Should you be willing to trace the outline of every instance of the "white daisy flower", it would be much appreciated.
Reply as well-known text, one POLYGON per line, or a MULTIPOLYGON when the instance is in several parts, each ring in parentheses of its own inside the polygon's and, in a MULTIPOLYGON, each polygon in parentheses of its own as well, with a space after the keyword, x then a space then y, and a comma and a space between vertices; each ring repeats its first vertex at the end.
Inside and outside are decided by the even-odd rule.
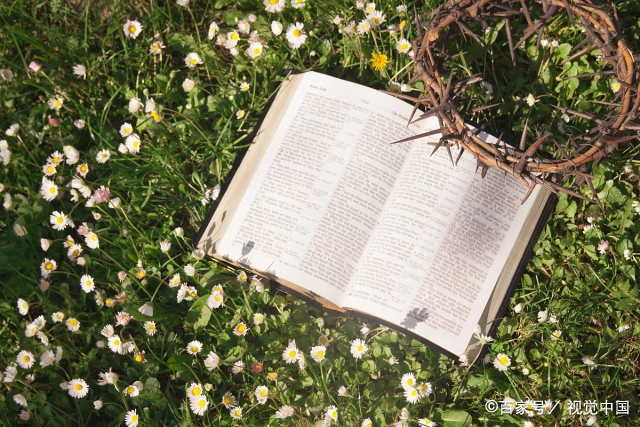
POLYGON ((269 391, 267 387, 265 386, 259 386, 255 389, 254 393, 258 401, 258 403, 264 405, 266 402, 268 397, 269 391))
POLYGON ((154 336, 157 331, 157 329, 155 321, 148 321, 144 323, 144 328, 146 333, 150 336, 154 336))
POLYGON ((50 109, 56 110, 56 111, 60 110, 64 102, 64 99, 58 95, 54 97, 49 99, 47 103, 50 109))
POLYGON ((183 7, 187 7, 189 3, 189 0, 176 0, 176 3, 181 6, 183 7))
POLYGON ((56 174, 57 170, 56 169, 56 165, 55 165, 48 163, 44 165, 42 169, 43 173, 47 176, 51 176, 56 174))
POLYGON ((291 6, 294 8, 300 8, 304 7, 305 3, 306 0, 291 0, 291 6))
POLYGON ((125 423, 127 427, 137 427, 139 422, 139 417, 137 414, 136 408, 132 410, 128 411, 125 418, 125 423))
POLYGON ((127 386, 123 391, 123 393, 131 397, 135 397, 139 395, 140 391, 139 387, 134 383, 134 384, 127 386))
POLYGON ((353 357, 358 359, 362 357, 362 356, 368 349, 368 348, 364 341, 359 339, 355 339, 352 343, 350 351, 353 356, 353 357))
POLYGON ((274 35, 278 36, 282 33, 283 29, 283 24, 277 21, 272 21, 271 25, 271 29, 274 35))
POLYGON ((236 117, 239 121, 241 119, 246 115, 245 110, 238 110, 236 113, 236 117))
POLYGON ((18 354, 16 358, 16 361, 21 368, 26 369, 30 369, 33 365, 35 363, 35 359, 32 353, 26 350, 21 350, 18 354))
POLYGON ((9 69, 0 69, 0 76, 3 80, 8 81, 14 80, 13 79, 14 77, 14 73, 9 69))
POLYGON ((139 152, 141 143, 140 137, 136 134, 128 135, 125 141, 126 146, 129 152, 135 154, 139 152))
POLYGON ((364 10, 365 10, 365 13, 370 14, 376 10, 376 8, 375 3, 367 3, 367 4, 364 10))
POLYGON ((299 358, 299 352, 297 348, 294 340, 292 340, 289 344, 287 348, 283 351, 282 355, 285 362, 289 364, 296 362, 299 358))
POLYGON ((216 35, 219 31, 219 27, 217 23, 216 22, 212 22, 209 26, 208 31, 208 38, 209 40, 213 40, 216 35))
POLYGON ((240 323, 234 327, 233 334, 237 336, 245 336, 248 330, 248 329, 245 323, 243 322, 240 323))
POLYGON ((104 326, 101 331, 101 335, 105 337, 105 338, 109 338, 115 335, 114 327, 110 324, 108 324, 104 326))
POLYGON ((187 276, 194 276, 196 272, 195 268, 190 264, 188 264, 184 266, 184 271, 187 276))
POLYGON ((55 323, 59 323, 63 321, 65 316, 64 313, 60 312, 54 312, 51 316, 53 322, 55 323))
POLYGON ((613 93, 617 93, 620 89, 621 88, 621 84, 619 81, 615 80, 613 80, 610 86, 613 93))
POLYGON ((140 109, 143 105, 139 98, 133 97, 135 98, 133 98, 129 100, 128 109, 130 113, 135 113, 140 110, 140 109))
POLYGON ((372 26, 372 27, 376 27, 385 22, 386 18, 382 11, 372 11, 367 17, 372 26))
POLYGON ((179 273, 177 273, 169 280, 168 285, 169 287, 174 288, 180 285, 181 281, 181 279, 179 273))
POLYGON ((260 313, 255 313, 253 317, 254 326, 255 325, 259 325, 263 323, 264 323, 265 318, 264 314, 260 313))
POLYGON ((231 31, 233 32, 228 32, 225 37, 225 41, 224 46, 225 48, 230 49, 235 48, 238 43, 240 39, 240 34, 236 31, 231 31))
POLYGON ((89 388, 88 384, 82 379, 74 379, 69 382, 67 391, 72 397, 77 398, 83 398, 88 394, 89 388))
POLYGON ((284 9, 286 0, 264 0, 263 3, 265 6, 266 11, 270 13, 280 12, 284 9))
POLYGON ((190 407, 194 414, 198 415, 199 416, 203 416, 208 407, 209 402, 208 401, 205 396, 199 396, 199 397, 192 399, 190 399, 190 407))
POLYGON ((202 349, 202 343, 196 340, 191 342, 190 342, 187 347, 187 352, 192 355, 197 355, 202 349))
POLYGON ((85 238, 85 242, 88 247, 92 249, 95 249, 99 247, 99 239, 96 233, 92 232, 90 232, 86 234, 85 238))
POLYGON ((114 334, 108 338, 108 346, 110 350, 116 353, 121 353, 122 351, 122 343, 123 343, 120 337, 119 336, 114 334))
POLYGON ((276 411, 275 416, 275 418, 280 419, 284 419, 293 416, 293 415, 295 411, 293 407, 286 405, 281 407, 280 407, 278 411, 276 411))
POLYGON ((74 332, 78 331, 80 327, 80 322, 76 319, 74 318, 70 318, 66 321, 66 325, 69 330, 69 331, 74 332))
POLYGON ((25 299, 19 298, 17 304, 19 312, 21 315, 25 316, 28 314, 29 308, 29 303, 24 300, 25 299))
POLYGON ((190 52, 185 58, 185 63, 188 68, 193 68, 200 64, 204 63, 203 62, 197 53, 193 52, 190 52))
POLYGON ((86 79, 86 68, 85 66, 81 64, 78 64, 73 66, 73 74, 83 78, 84 79, 86 79))
POLYGON ((103 406, 103 401, 101 400, 97 400, 93 402, 94 408, 96 410, 100 410, 103 406))
POLYGON ((103 149, 98 152, 96 156, 96 161, 99 163, 103 164, 107 162, 110 158, 110 151, 107 149, 103 149))
POLYGON ((325 335, 321 335, 318 339, 318 345, 322 346, 327 347, 330 341, 328 337, 325 335))
POLYGON ((371 24, 367 19, 363 19, 357 26, 357 31, 362 35, 369 33, 371 29, 371 24))
POLYGON ((95 290, 95 286, 94 279, 89 275, 83 275, 80 280, 80 284, 82 289, 85 293, 89 293, 95 290))
POLYGON ((250 32, 250 27, 251 29, 250 23, 246 20, 240 20, 237 25, 238 27, 238 31, 243 34, 249 34, 250 32))
POLYGON ((140 307, 139 307, 138 311, 142 314, 146 316, 151 317, 153 316, 153 306, 149 303, 145 303, 140 307))
POLYGON ((252 42, 247 49, 247 53, 251 58, 255 58, 261 55, 263 48, 263 44, 258 41, 256 42, 252 42))
POLYGON ((25 397, 21 394, 17 394, 13 396, 13 398, 14 402, 21 406, 26 408, 28 405, 28 403, 25 397))
POLYGON ((326 347, 323 345, 319 345, 311 348, 311 357, 314 361, 318 362, 322 362, 325 359, 326 355, 326 347))
POLYGON ((206 368, 211 371, 212 370, 216 368, 219 364, 220 360, 219 356, 213 352, 210 352, 204 362, 206 368))
POLYGON ((138 21, 136 20, 130 21, 132 20, 128 20, 124 23, 123 28, 123 30, 126 36, 130 37, 134 39, 138 37, 138 36, 141 32, 143 28, 142 24, 138 21))
POLYGON ((195 82, 192 80, 186 77, 182 84, 182 87, 185 92, 189 92, 195 88, 195 82))
POLYGON ((292 49, 298 49, 301 45, 305 43, 307 36, 303 31, 304 24, 299 22, 294 23, 296 24, 290 24, 286 32, 286 37, 292 49))
POLYGON ((418 390, 412 387, 409 387, 404 389, 404 395, 408 402, 412 404, 413 404, 417 403, 420 397, 420 394, 418 390))
POLYGON ((399 53, 407 53, 411 47, 411 45, 409 41, 408 42, 405 38, 401 38, 396 44, 396 48, 399 53))
POLYGON ((525 99, 527 103, 530 107, 534 105, 538 101, 533 94, 529 93, 527 97, 525 99))
POLYGON ((203 395, 203 389, 201 384, 193 383, 193 381, 189 387, 188 387, 187 391, 187 395, 189 399, 193 399, 198 398, 203 395))
POLYGON ((241 419, 242 417, 242 408, 240 407, 232 407, 230 410, 230 416, 234 419, 241 419))
POLYGON ((21 225, 17 223, 15 223, 13 227, 14 232, 18 237, 22 237, 26 235, 27 233, 26 229, 21 225))
POLYGON ((49 366, 53 364, 55 359, 55 356, 54 352, 50 350, 46 350, 41 354, 40 359, 40 363, 41 367, 45 367, 49 366))
POLYGON ((160 41, 155 41, 150 45, 149 50, 149 52, 154 55, 159 55, 166 46, 160 41))
POLYGON ((48 201, 52 201, 57 197, 58 193, 58 186, 54 182, 50 180, 43 176, 42 183, 40 192, 44 200, 48 201))
POLYGON ((329 406, 325 414, 325 421, 322 426, 324 426, 326 422, 327 425, 333 422, 337 422, 338 418, 338 411, 336 407, 334 406, 329 406))
POLYGON ((493 362, 495 368, 498 370, 503 372, 508 370, 508 368, 511 364, 511 362, 510 358, 506 355, 502 353, 499 353, 495 358, 493 362))
POLYGON ((128 136, 133 134, 133 127, 130 123, 126 122, 121 125, 119 132, 122 137, 125 138, 128 136))
POLYGON ((416 381, 415 377, 413 373, 407 373, 402 376, 401 380, 401 384, 404 389, 413 388, 416 386, 416 381))

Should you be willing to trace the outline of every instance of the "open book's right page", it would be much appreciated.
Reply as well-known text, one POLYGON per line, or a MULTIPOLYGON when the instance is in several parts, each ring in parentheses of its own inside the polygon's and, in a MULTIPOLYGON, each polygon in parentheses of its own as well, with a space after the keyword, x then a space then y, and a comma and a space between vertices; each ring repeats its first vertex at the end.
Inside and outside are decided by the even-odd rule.
MULTIPOLYGON (((491 167, 484 179, 476 168, 476 159, 467 153, 463 154, 457 166, 453 166, 445 146, 432 155, 434 147, 426 142, 437 142, 440 134, 414 143, 375 230, 358 264, 356 272, 349 284, 343 306, 371 314, 384 313, 384 319, 410 330, 454 354, 461 355, 465 350, 521 229, 537 195, 538 187, 525 204, 520 205, 527 189, 515 178, 491 167)), ((424 129, 439 128, 436 117, 425 120, 424 129)), ((484 140, 496 140, 491 135, 480 134, 484 140)), ((459 152, 452 148, 453 160, 459 152)))

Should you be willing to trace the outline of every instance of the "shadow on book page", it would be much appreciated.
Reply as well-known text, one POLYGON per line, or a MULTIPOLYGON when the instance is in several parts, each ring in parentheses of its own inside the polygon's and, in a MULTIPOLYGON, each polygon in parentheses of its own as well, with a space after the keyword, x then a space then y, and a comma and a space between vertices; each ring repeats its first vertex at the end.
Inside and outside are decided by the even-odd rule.
POLYGON ((401 327, 402 326, 408 329, 415 329, 418 323, 423 322, 429 318, 429 313, 427 309, 423 307, 421 308, 415 307, 410 310, 405 318, 401 323, 401 327))

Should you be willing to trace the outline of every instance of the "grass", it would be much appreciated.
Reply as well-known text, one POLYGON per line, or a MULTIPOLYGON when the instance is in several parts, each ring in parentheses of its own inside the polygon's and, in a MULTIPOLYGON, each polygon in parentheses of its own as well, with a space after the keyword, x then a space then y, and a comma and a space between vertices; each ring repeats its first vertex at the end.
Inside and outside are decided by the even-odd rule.
MULTIPOLYGON (((7 0, 0 4, 0 69, 13 71, 14 79, 0 79, 0 130, 19 124, 18 132, 4 132, 11 161, 0 169, 4 207, 0 214, 0 373, 0 423, 15 425, 28 416, 32 425, 122 425, 128 412, 135 410, 141 425, 321 426, 329 407, 336 406, 339 426, 357 427, 368 417, 376 427, 406 422, 414 427, 424 417, 444 427, 483 426, 584 426, 595 403, 598 426, 637 426, 640 353, 638 262, 640 255, 639 161, 637 143, 628 144, 594 169, 594 185, 606 209, 561 195, 490 349, 487 363, 467 368, 392 330, 370 323, 366 335, 359 320, 331 316, 279 292, 258 285, 196 253, 191 242, 210 205, 209 192, 225 180, 237 152, 248 145, 247 137, 287 69, 316 70, 378 88, 409 81, 402 74, 411 61, 394 47, 401 34, 410 40, 417 34, 409 25, 400 32, 338 33, 337 29, 366 16, 351 3, 308 0, 303 8, 286 7, 281 13, 266 13, 262 1, 192 1, 185 9, 174 2, 64 1, 7 0), (264 49, 255 60, 246 55, 247 35, 242 35, 237 56, 207 37, 210 23, 216 21, 224 35, 253 12, 264 49), (550 400, 561 403, 550 414, 532 416, 491 412, 491 401, 502 402, 508 397, 520 402, 550 400), (79 151, 77 163, 60 162, 53 179, 60 195, 49 202, 41 195, 43 165, 67 145, 79 151), (116 354, 100 331, 122 311, 132 315, 130 323, 114 327, 122 341, 131 342, 132 353, 116 354), (412 405, 405 399, 400 379, 409 372, 434 390, 412 405), (187 389, 193 381, 205 387, 208 408, 201 417, 189 408, 187 389), (91 192, 103 186, 122 203, 113 209, 106 202, 87 205, 83 185, 91 192), (119 152, 126 140, 118 132, 126 121, 142 139, 138 154, 119 152), (303 22, 307 40, 298 50, 288 46, 284 32, 294 22, 303 22), (285 363, 282 354, 292 340, 306 356, 306 366, 285 363), (168 286, 176 276, 198 292, 195 298, 177 303, 177 289, 168 286), (86 397, 75 399, 59 384, 82 378, 89 387, 86 397), (7 382, 21 350, 30 351, 36 362, 7 382), (156 117, 128 110, 130 99, 154 100, 156 117), (53 229, 49 216, 55 211, 65 213, 75 225, 62 231, 53 229), (309 353, 323 335, 329 338, 325 361, 315 362, 309 353), (126 19, 141 21, 142 33, 134 40, 122 32, 126 19), (218 285, 223 289, 224 305, 212 310, 204 304, 218 285), (369 349, 360 360, 352 357, 349 350, 354 339, 364 339, 369 349), (51 318, 56 311, 81 323, 76 333, 51 318), (79 232, 84 222, 99 238, 99 247, 92 249, 79 232), (43 368, 40 357, 47 350, 61 348, 61 359, 43 368), (42 338, 25 336, 25 328, 43 315, 42 338), (231 392, 243 417, 234 420, 222 399, 231 392), (372 69, 373 54, 387 54, 390 63, 380 71, 372 69), (492 362, 502 352, 512 363, 504 373, 495 369, 492 362), (82 184, 67 188, 82 163, 89 168, 82 184), (111 370, 119 375, 116 384, 99 385, 100 374, 111 370), (53 259, 58 268, 43 282, 40 266, 53 259), (79 281, 89 274, 98 292, 83 293, 79 281), (68 235, 81 246, 80 258, 69 258, 68 235), (204 63, 188 69, 183 59, 196 51, 204 63), (219 365, 210 371, 203 362, 211 351, 220 357, 219 365), (260 405, 254 391, 261 385, 269 388, 267 403, 260 405), (138 396, 126 396, 122 391, 139 380, 143 387, 138 396), (275 413, 287 404, 295 409, 292 417, 278 420, 275 413), (188 353, 187 346, 196 339, 204 345, 197 357, 188 353), (275 36, 270 28, 274 18, 284 25, 283 35, 275 36), (102 149, 110 151, 110 160, 100 164, 95 158, 102 149), (64 101, 60 109, 49 108, 48 101, 58 95, 64 101), (569 400, 582 402, 581 414, 571 414, 569 400), (145 322, 155 321, 157 332, 152 337, 145 332, 145 322), (148 51, 154 40, 165 46, 157 56, 148 51), (629 402, 628 415, 616 411, 616 402, 629 402), (72 74, 76 63, 85 66, 86 78, 72 74), (154 314, 146 316, 137 309, 152 302, 154 314), (30 305, 26 316, 18 311, 20 297, 30 305), (246 335, 233 334, 240 322, 250 327, 246 335), (187 93, 182 86, 187 77, 196 87, 187 93), (18 393, 28 401, 24 408, 15 401, 18 393), (331 21, 337 14, 344 19, 339 27, 331 21), (264 323, 254 324, 256 313, 264 315, 264 323), (33 60, 42 67, 37 71, 28 69, 33 60), (41 238, 51 242, 43 252, 41 238), (172 245, 162 252, 164 239, 172 245)), ((611 96, 611 79, 557 81, 561 74, 585 72, 598 65, 595 51, 571 62, 572 72, 558 68, 567 48, 581 40, 581 33, 560 18, 547 28, 546 38, 559 40, 559 47, 535 51, 535 36, 518 53, 522 72, 513 73, 504 35, 495 34, 490 53, 472 49, 451 67, 462 73, 483 72, 501 106, 472 119, 518 137, 528 117, 530 137, 547 130, 564 141, 551 102, 603 115, 587 101, 611 96), (539 100, 530 107, 524 100, 530 92, 539 100)), ((439 2, 406 2, 408 14, 397 12, 398 1, 375 3, 386 15, 385 27, 413 21, 414 6, 424 15, 439 2)), ((628 46, 636 50, 640 33, 634 1, 616 2, 628 46)), ((469 88, 470 101, 486 95, 486 88, 469 88)), ((576 130, 588 125, 576 118, 563 126, 576 130)), ((461 51, 470 42, 456 39, 461 51)), ((414 96, 422 87, 415 82, 414 96)))

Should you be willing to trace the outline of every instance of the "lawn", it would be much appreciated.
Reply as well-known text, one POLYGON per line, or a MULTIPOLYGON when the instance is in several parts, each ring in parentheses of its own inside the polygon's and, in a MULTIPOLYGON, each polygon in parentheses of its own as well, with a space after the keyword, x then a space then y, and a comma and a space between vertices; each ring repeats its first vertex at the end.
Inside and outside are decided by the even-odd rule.
MULTIPOLYGON (((0 198, 0 424, 62 426, 379 426, 637 426, 640 383, 640 268, 640 158, 637 141, 627 142, 593 168, 593 186, 603 206, 561 193, 497 333, 488 339, 486 357, 471 367, 390 329, 354 318, 333 316, 282 292, 267 282, 220 265, 195 248, 192 242, 238 153, 250 144, 249 134, 288 70, 314 70, 376 88, 418 96, 425 88, 419 80, 412 82, 410 43, 417 35, 415 13, 425 20, 440 1, 229 0, 103 1, 79 0, 2 0, 0 8, 0 198), (419 392, 418 400, 408 395, 410 381, 419 392), (364 343, 364 353, 351 349, 357 339, 364 343)), ((570 59, 570 51, 585 35, 562 13, 517 49, 517 68, 513 70, 505 34, 499 22, 474 27, 488 48, 481 50, 471 37, 452 38, 451 49, 460 53, 447 65, 459 74, 482 73, 485 83, 468 87, 469 100, 501 104, 469 118, 518 141, 527 121, 529 141, 546 131, 565 144, 568 132, 580 132, 591 127, 585 118, 564 116, 552 104, 603 116, 607 107, 592 100, 612 100, 621 86, 610 74, 580 79, 571 76, 607 69, 597 48, 570 59)), ((640 9, 634 0, 615 1, 624 39, 633 52, 640 47, 640 9)), ((527 21, 512 20, 513 31, 521 35, 527 21)), ((590 198, 590 188, 579 188, 579 193, 590 198)), ((530 1, 533 15, 541 13, 530 1)))

